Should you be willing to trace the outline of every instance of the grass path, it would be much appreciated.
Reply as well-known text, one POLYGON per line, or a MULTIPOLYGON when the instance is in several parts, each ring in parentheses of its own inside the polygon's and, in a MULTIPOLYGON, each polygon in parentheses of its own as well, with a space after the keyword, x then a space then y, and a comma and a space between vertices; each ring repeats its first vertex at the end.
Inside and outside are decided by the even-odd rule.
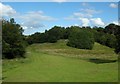
MULTIPOLYGON (((107 52, 108 49, 111 54, 108 57, 111 57, 108 59, 115 59, 114 55, 116 54, 112 53, 113 50, 109 48, 105 47, 106 51, 106 53, 103 53, 104 49, 103 46, 96 44, 95 45, 96 48, 100 48, 100 49, 97 49, 96 52, 93 53, 92 51, 86 51, 90 53, 87 53, 82 50, 78 49, 75 50, 64 45, 64 43, 59 42, 55 44, 35 44, 28 47, 27 52, 27 58, 23 60, 24 59, 20 59, 15 61, 15 59, 11 61, 9 60, 4 60, 3 63, 3 77, 4 81, 13 82, 54 82, 116 82, 118 77, 118 73, 117 70, 118 70, 117 66, 117 62, 109 63, 104 63, 98 64, 81 59, 82 58, 81 55, 89 54, 90 56, 85 57, 88 58, 92 56, 90 55, 96 55, 94 57, 98 55, 96 53, 102 49, 101 51, 104 56, 105 55, 107 54, 109 55, 107 52), (72 58, 73 54, 77 56, 78 57, 72 58), (80 55, 80 52, 81 53, 83 54, 80 55), (72 52, 70 51, 73 50, 72 52), (62 50, 63 48, 63 52, 62 50), (51 49, 51 53, 50 51, 51 49), (61 51, 61 55, 60 53, 61 51), (79 56, 79 60, 78 58, 79 56)), ((101 54, 99 53, 98 53, 99 56, 101 54)), ((94 48, 93 50, 95 50, 94 48)))

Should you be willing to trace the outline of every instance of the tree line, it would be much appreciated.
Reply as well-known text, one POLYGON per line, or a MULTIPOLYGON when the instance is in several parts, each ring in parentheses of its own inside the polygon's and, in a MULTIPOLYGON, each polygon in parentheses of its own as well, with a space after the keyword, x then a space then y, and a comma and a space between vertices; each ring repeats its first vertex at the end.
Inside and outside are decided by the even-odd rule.
POLYGON ((92 27, 89 26, 85 27, 75 26, 67 27, 55 26, 48 30, 44 30, 46 31, 42 33, 38 32, 37 32, 31 35, 27 36, 23 35, 23 30, 21 26, 15 22, 13 18, 11 18, 10 21, 2 20, 2 46, 3 52, 2 50, 3 58, 9 58, 24 57, 25 51, 26 46, 29 45, 36 43, 54 43, 58 41, 60 39, 68 39, 67 46, 73 47, 81 49, 92 49, 94 45, 94 42, 97 42, 103 45, 113 48, 115 48, 115 52, 118 53, 120 52, 120 26, 112 23, 103 28, 104 27, 96 27, 98 26, 92 27))
POLYGON ((26 36, 26 40, 29 44, 38 43, 43 43, 48 42, 53 43, 58 41, 56 40, 63 39, 67 39, 69 40, 67 44, 67 45, 75 47, 82 48, 82 47, 78 47, 79 45, 83 46, 83 50, 85 45, 86 46, 85 49, 92 49, 94 42, 97 42, 103 45, 107 46, 111 48, 116 48, 117 40, 119 36, 119 30, 120 26, 118 25, 116 25, 112 23, 108 25, 105 28, 101 27, 95 27, 91 28, 90 26, 86 27, 84 27, 74 26, 68 27, 64 28, 66 27, 55 26, 49 30, 45 30, 45 32, 43 33, 37 32, 33 34, 28 36, 27 38, 26 36), (85 43, 87 44, 84 44, 85 43), (88 47, 90 48, 87 48, 88 47))

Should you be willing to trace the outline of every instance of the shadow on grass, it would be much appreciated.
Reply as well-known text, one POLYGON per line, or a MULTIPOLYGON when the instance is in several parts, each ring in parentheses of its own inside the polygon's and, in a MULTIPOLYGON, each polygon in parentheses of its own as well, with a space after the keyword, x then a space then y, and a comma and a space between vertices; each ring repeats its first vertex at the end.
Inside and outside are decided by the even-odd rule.
POLYGON ((6 79, 8 77, 2 77, 2 80, 6 79))
POLYGON ((89 63, 90 62, 97 64, 109 63, 113 63, 118 61, 116 60, 109 60, 103 59, 91 58, 93 59, 89 59, 89 63))

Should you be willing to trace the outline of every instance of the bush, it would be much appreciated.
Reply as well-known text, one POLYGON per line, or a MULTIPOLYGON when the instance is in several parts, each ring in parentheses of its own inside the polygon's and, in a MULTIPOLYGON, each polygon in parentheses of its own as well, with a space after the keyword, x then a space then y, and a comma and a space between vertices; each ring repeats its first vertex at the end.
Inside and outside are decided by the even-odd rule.
POLYGON ((80 29, 75 29, 74 31, 73 29, 70 35, 68 40, 69 40, 67 44, 69 46, 81 49, 90 49, 90 51, 93 47, 94 43, 94 38, 92 33, 86 30, 80 29))

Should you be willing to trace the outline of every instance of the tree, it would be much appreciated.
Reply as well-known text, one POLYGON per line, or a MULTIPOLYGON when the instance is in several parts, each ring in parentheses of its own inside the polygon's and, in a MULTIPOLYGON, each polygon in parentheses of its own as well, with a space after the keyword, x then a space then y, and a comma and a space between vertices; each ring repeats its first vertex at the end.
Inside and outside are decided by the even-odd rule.
POLYGON ((112 23, 110 24, 109 25, 105 27, 104 31, 106 32, 104 33, 115 34, 116 30, 116 25, 112 23))
POLYGON ((48 42, 53 43, 58 41, 56 40, 60 40, 58 39, 63 38, 63 28, 58 26, 54 26, 53 28, 46 32, 48 35, 48 42))
POLYGON ((115 48, 116 44, 116 39, 115 35, 111 34, 113 35, 110 34, 107 34, 106 37, 107 38, 106 43, 105 45, 111 48, 115 48))
POLYGON ((70 27, 68 27, 65 29, 64 30, 63 38, 65 39, 69 39, 68 38, 70 34, 71 28, 70 27))
POLYGON ((2 26, 2 33, 3 37, 2 41, 2 45, 3 49, 2 47, 3 50, 2 55, 3 53, 3 58, 8 58, 12 59, 10 58, 20 57, 24 57, 25 49, 25 45, 24 44, 22 32, 23 32, 22 27, 18 24, 16 24, 13 18, 11 19, 9 20, 11 21, 5 21, 4 19, 2 26))
POLYGON ((120 53, 120 26, 118 24, 117 29, 116 36, 117 40, 116 44, 115 51, 117 54, 120 53))
POLYGON ((92 33, 86 30, 80 29, 76 29, 72 30, 71 34, 70 34, 68 43, 66 44, 69 46, 81 49, 92 49, 94 44, 94 38, 92 33))

